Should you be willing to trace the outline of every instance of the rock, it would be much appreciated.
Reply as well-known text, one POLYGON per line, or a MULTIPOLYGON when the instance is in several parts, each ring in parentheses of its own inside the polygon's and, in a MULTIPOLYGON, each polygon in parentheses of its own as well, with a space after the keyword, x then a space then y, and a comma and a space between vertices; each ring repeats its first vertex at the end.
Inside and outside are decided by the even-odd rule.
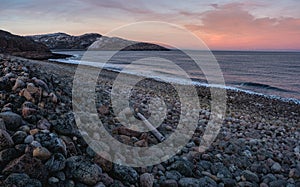
POLYGON ((246 181, 242 181, 244 182, 239 182, 237 186, 242 187, 258 187, 258 185, 254 183, 246 181))
POLYGON ((35 141, 33 141, 29 144, 32 145, 34 147, 41 147, 42 146, 39 142, 35 141))
POLYGON ((109 153, 103 151, 99 153, 93 158, 93 161, 100 166, 103 170, 103 171, 108 172, 110 172, 112 170, 113 166, 112 162, 108 161, 111 160, 110 157, 109 153))
POLYGON ((152 187, 153 185, 154 179, 153 175, 148 173, 145 173, 141 175, 140 178, 140 186, 143 187, 152 187))
POLYGON ((292 168, 289 173, 289 177, 295 179, 300 179, 300 164, 298 164, 296 168, 292 168))
POLYGON ((104 173, 100 174, 99 178, 100 176, 100 181, 104 183, 106 186, 111 186, 109 185, 113 184, 114 180, 106 173, 104 173))
POLYGON ((138 180, 138 174, 133 168, 120 165, 116 164, 115 164, 112 173, 111 171, 111 175, 112 177, 125 182, 125 186, 128 182, 130 184, 135 184, 138 180))
POLYGON ((4 113, 0 113, 0 118, 2 118, 6 126, 6 129, 11 130, 15 130, 22 125, 22 117, 19 115, 15 113, 11 112, 2 112, 4 113))
POLYGON ((34 135, 36 141, 40 142, 42 146, 47 148, 50 152, 55 153, 61 153, 65 155, 67 154, 66 145, 63 140, 58 137, 55 133, 51 133, 47 132, 43 131, 45 132, 40 132, 34 135))
POLYGON ((12 147, 14 144, 14 143, 12 139, 8 133, 4 130, 0 129, 0 151, 1 151, 6 148, 12 147))
POLYGON ((279 163, 275 162, 272 166, 271 168, 272 172, 276 173, 280 173, 281 171, 281 165, 279 163))
POLYGON ((101 168, 95 164, 87 160, 82 157, 78 156, 75 156, 68 158, 66 162, 67 171, 74 179, 79 181, 88 185, 95 185, 100 180, 99 176, 102 172, 101 168))
POLYGON ((97 183, 94 187, 106 187, 106 185, 105 185, 101 182, 97 183))
POLYGON ((48 179, 48 183, 51 185, 55 185, 54 184, 59 182, 59 179, 55 177, 51 177, 48 179))
POLYGON ((49 93, 49 89, 47 85, 43 80, 39 79, 38 79, 35 77, 33 77, 32 80, 34 81, 35 85, 36 85, 41 88, 48 93, 49 93))
POLYGON ((248 170, 244 170, 242 173, 242 175, 245 179, 246 180, 251 182, 255 182, 258 183, 259 181, 259 177, 254 173, 248 170))
POLYGON ((64 169, 66 165, 66 160, 64 156, 60 153, 57 153, 53 154, 51 158, 45 163, 45 165, 50 172, 56 172, 64 169))
POLYGON ((224 185, 224 187, 233 187, 237 186, 236 181, 234 179, 230 178, 224 178, 223 177, 222 182, 224 185))
POLYGON ((211 179, 207 177, 205 177, 200 179, 190 178, 181 178, 178 183, 179 185, 179 187, 216 187, 217 185, 217 183, 211 179))
MULTIPOLYGON (((118 180, 114 180, 112 184, 111 183, 110 187, 125 187, 123 183, 122 182, 118 180)), ((128 184, 127 186, 129 186, 128 184)))
POLYGON ((170 169, 172 169, 176 170, 183 175, 189 177, 193 176, 193 167, 194 167, 193 163, 190 162, 186 160, 181 160, 177 161, 170 166, 170 169))
POLYGON ((30 92, 26 89, 22 89, 19 93, 19 95, 26 98, 26 100, 31 102, 35 102, 35 100, 30 92))
POLYGON ((17 79, 14 86, 13 86, 12 90, 15 91, 18 89, 23 89, 21 88, 25 87, 25 85, 24 81, 19 78, 17 78, 17 79))
POLYGON ((51 99, 53 103, 57 103, 58 102, 58 98, 57 97, 54 93, 50 93, 49 96, 51 99))
POLYGON ((169 170, 171 171, 167 171, 165 175, 167 179, 173 179, 177 181, 183 176, 177 171, 175 170, 169 170))
POLYGON ((23 173, 13 173, 9 175, 4 182, 5 186, 9 186, 26 187, 42 187, 42 184, 38 180, 32 179, 27 175, 23 173))
POLYGON ((38 147, 34 149, 33 152, 33 157, 36 157, 42 160, 46 160, 50 158, 51 157, 51 153, 47 148, 43 147, 38 147))
POLYGON ((160 187, 178 187, 178 185, 176 181, 177 180, 168 179, 170 180, 167 180, 163 181, 160 185, 160 187))
POLYGON ((63 181, 65 181, 66 177, 64 172, 61 171, 59 172, 54 173, 53 177, 54 176, 60 180, 63 181))
POLYGON ((141 136, 142 133, 140 132, 129 129, 123 126, 116 128, 113 130, 114 135, 115 134, 130 136, 138 137, 141 136))
POLYGON ((6 166, 9 162, 10 161, 18 157, 19 156, 20 156, 18 152, 15 148, 7 148, 9 149, 5 149, 0 152, 0 170, 2 170, 4 166, 6 166))
POLYGON ((33 142, 34 141, 34 137, 32 135, 28 135, 24 140, 25 145, 26 144, 29 144, 33 142))
POLYGON ((269 184, 270 187, 283 187, 287 186, 287 181, 283 180, 274 180, 276 181, 271 181, 269 184))
POLYGON ((22 115, 25 119, 31 115, 32 115, 36 114, 37 110, 33 108, 25 107, 23 107, 22 110, 22 115))
POLYGON ((15 173, 25 173, 31 177, 34 178, 41 180, 39 181, 44 181, 46 178, 48 174, 48 173, 45 167, 41 161, 41 160, 38 159, 33 157, 28 154, 25 154, 18 158, 17 158, 9 163, 4 169, 3 172, 4 174, 15 173))
POLYGON ((25 138, 27 137, 27 133, 22 131, 17 131, 17 133, 16 131, 12 137, 13 140, 15 144, 19 144, 23 143, 25 138))
POLYGON ((51 125, 47 119, 42 119, 38 121, 37 124, 37 128, 39 128, 41 130, 50 130, 51 126, 51 125))
POLYGON ((3 119, 0 118, 0 130, 3 129, 1 130, 6 130, 6 127, 4 122, 3 119))

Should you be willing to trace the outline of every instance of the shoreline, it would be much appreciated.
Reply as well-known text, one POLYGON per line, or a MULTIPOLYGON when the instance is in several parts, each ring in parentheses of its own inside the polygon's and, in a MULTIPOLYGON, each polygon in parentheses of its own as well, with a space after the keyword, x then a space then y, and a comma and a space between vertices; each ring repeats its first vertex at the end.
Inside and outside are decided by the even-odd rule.
MULTIPOLYGON (((241 92, 245 94, 256 95, 264 97, 270 99, 278 100, 289 103, 293 103, 298 104, 300 105, 300 99, 289 97, 284 97, 276 95, 270 95, 258 92, 245 89, 232 86, 222 85, 210 85, 206 83, 201 83, 201 81, 196 79, 192 79, 192 86, 202 88, 216 88, 225 89, 226 91, 241 92)), ((77 66, 78 64, 77 62, 73 63, 68 63, 67 61, 63 62, 57 61, 60 59, 49 59, 48 61, 52 63, 63 64, 69 65, 73 65, 77 66)), ((125 74, 126 74, 138 77, 142 77, 142 75, 140 75, 130 72, 125 72, 125 74)), ((110 69, 103 69, 103 70, 114 73, 119 73, 119 71, 118 70, 110 69)), ((179 82, 175 80, 174 81, 170 81, 169 83, 181 85, 187 85, 179 82)), ((154 78, 154 77, 150 79, 153 79, 154 81, 161 82, 166 82, 164 79, 163 81, 159 78, 154 78)), ((86 66, 100 68, 95 66, 86 64, 80 64, 80 66, 86 66)))
MULTIPOLYGON (((35 186, 102 186, 148 186, 178 186, 182 187, 189 186, 296 186, 300 185, 300 105, 294 103, 268 98, 262 96, 227 90, 227 106, 226 115, 221 127, 220 131, 215 140, 206 151, 199 153, 195 151, 201 142, 210 117, 210 92, 208 87, 196 87, 200 105, 200 109, 198 125, 192 138, 178 153, 167 161, 153 166, 135 168, 122 166, 109 162, 92 151, 83 138, 75 123, 72 110, 72 86, 76 65, 24 59, 24 58, 0 55, 0 63, 2 70, 0 85, 4 87, 1 93, 1 98, 0 131, 1 144, 0 157, 0 185, 16 185, 23 184, 35 186), (28 84, 33 83, 35 91, 38 84, 32 77, 45 81, 49 92, 36 97, 37 92, 32 93, 32 98, 21 93, 23 87, 29 91, 28 84), (12 89, 17 79, 24 80, 27 85, 20 85, 20 88, 12 89), (10 123, 17 118, 19 125, 10 123), (39 175, 40 171, 44 171, 43 175, 39 175)), ((116 77, 117 73, 105 69, 97 80, 96 95, 99 99, 96 105, 99 114, 99 118, 105 122, 107 130, 119 141, 129 145, 140 146, 150 146, 158 143, 151 134, 133 132, 126 130, 116 121, 109 103, 108 93, 112 85, 112 79, 116 77)), ((163 124, 157 129, 167 137, 174 132, 178 118, 178 102, 176 96, 172 96, 174 90, 170 92, 165 90, 171 85, 154 80, 147 79, 139 84, 133 91, 133 100, 139 102, 149 96, 160 94, 164 97, 170 98, 169 104, 173 107, 163 124), (153 87, 160 92, 154 93, 150 91, 153 87)), ((102 142, 99 134, 96 131, 91 139, 102 142)), ((112 156, 117 156, 110 154, 116 148, 105 153, 112 156)), ((157 155, 164 154, 158 150, 157 155)), ((94 68, 86 67, 89 71, 94 68)))

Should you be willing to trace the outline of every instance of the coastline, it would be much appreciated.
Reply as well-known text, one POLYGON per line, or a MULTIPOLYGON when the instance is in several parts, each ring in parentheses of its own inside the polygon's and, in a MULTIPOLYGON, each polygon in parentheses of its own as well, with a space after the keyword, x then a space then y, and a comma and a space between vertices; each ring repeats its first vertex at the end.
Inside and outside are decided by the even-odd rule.
MULTIPOLYGON (((180 151, 178 155, 166 162, 152 167, 140 168, 124 168, 108 162, 92 154, 78 132, 74 123, 65 123, 70 120, 68 116, 72 111, 72 82, 77 65, 56 63, 47 61, 38 61, 9 56, 4 57, 0 54, 2 69, 13 64, 26 67, 30 78, 35 77, 47 81, 49 88, 58 97, 59 103, 52 104, 48 96, 42 99, 46 105, 41 109, 38 102, 35 106, 38 114, 48 119, 52 126, 48 129, 39 129, 36 121, 23 114, 22 103, 11 103, 12 106, 6 106, 22 117, 30 129, 26 131, 26 138, 31 135, 31 130, 39 131, 34 135, 35 141, 39 140, 38 135, 46 137, 44 130, 55 133, 64 141, 67 147, 67 152, 64 156, 68 166, 58 171, 66 175, 64 180, 50 172, 47 176, 37 176, 33 173, 20 172, 11 166, 15 164, 22 155, 32 154, 32 144, 21 143, 5 147, 1 152, 8 149, 15 149, 22 153, 18 158, 2 161, 0 165, 7 171, 0 174, 0 184, 7 184, 12 173, 27 173, 31 179, 38 179, 42 185, 63 185, 71 183, 91 186, 101 183, 107 186, 113 185, 126 186, 132 185, 141 186, 146 181, 150 181, 149 175, 153 176, 154 186, 167 186, 171 184, 181 186, 187 186, 192 185, 196 186, 207 185, 216 186, 220 184, 227 186, 247 186, 289 184, 296 186, 300 184, 299 142, 300 138, 300 105, 292 102, 287 102, 258 95, 232 90, 227 90, 227 107, 226 116, 219 134, 208 150, 203 153, 195 153, 194 149, 199 145, 200 138, 203 134, 210 115, 210 93, 209 88, 200 86, 197 90, 200 101, 201 111, 199 125, 190 143, 180 151), (71 169, 72 164, 78 167, 82 167, 81 162, 86 163, 93 168, 97 176, 88 177, 88 181, 71 169), (17 150, 16 145, 24 145, 28 151, 17 150), (101 168, 101 172, 94 168, 94 162, 101 168), (52 181, 51 177, 57 179, 57 184, 52 181), (3 65, 3 61, 8 61, 8 65, 3 65), (60 120, 66 125, 61 127, 60 120)), ((100 77, 100 87, 109 88, 112 83, 111 79, 115 77, 117 73, 109 70, 103 70, 100 77)), ((155 80, 148 80, 143 84, 150 87, 154 86, 166 94, 165 84, 155 80)), ((129 133, 125 134, 119 128, 116 136, 123 142, 131 143, 128 137, 134 137, 129 133)), ((7 129, 9 136, 14 137, 17 131, 23 131, 19 129, 7 129)), ((172 129, 166 127, 161 129, 164 134, 172 133, 172 129)), ((2 112, 9 101, 3 98, 2 112)), ((18 92, 7 91, 9 94, 18 95, 18 92)), ((136 137, 141 141, 145 140, 140 137, 136 137)), ((112 124, 112 128, 119 127, 112 124)), ((149 145, 153 141, 149 138, 149 145)), ((36 161, 44 168, 40 162, 36 161)))

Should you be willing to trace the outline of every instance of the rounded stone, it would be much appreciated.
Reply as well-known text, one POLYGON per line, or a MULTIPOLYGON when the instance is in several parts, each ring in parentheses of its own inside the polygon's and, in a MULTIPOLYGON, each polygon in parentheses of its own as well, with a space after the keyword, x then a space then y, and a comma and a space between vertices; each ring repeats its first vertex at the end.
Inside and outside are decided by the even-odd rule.
POLYGON ((46 148, 42 147, 38 147, 34 149, 33 152, 33 157, 36 157, 42 160, 46 160, 50 158, 51 156, 51 152, 46 148))

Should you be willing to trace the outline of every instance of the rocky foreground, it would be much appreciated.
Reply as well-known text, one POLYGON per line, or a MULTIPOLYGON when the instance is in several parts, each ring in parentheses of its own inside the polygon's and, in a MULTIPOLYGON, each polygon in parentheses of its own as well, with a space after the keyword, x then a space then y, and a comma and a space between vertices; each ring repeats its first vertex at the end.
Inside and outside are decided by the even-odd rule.
MULTIPOLYGON (((199 114, 199 123, 194 135, 190 141, 178 154, 167 161, 157 165, 140 168, 127 167, 112 163, 97 155, 87 144, 82 137, 75 123, 73 114, 71 97, 72 89, 72 80, 76 66, 55 64, 47 62, 32 61, 14 57, 0 55, 0 172, 0 186, 140 186, 144 187, 153 186, 171 187, 208 186, 244 186, 279 187, 284 186, 295 187, 300 186, 300 105, 243 93, 228 91, 227 113, 220 132, 213 144, 205 152, 199 153, 195 151, 199 145, 210 115, 209 102, 209 90, 202 88, 198 88, 199 99, 202 107, 199 114)), ((96 105, 100 118, 107 126, 107 130, 118 140, 129 145, 140 146, 150 146, 159 142, 149 133, 141 133, 129 130, 120 125, 116 120, 111 109, 107 92, 111 87, 111 79, 115 74, 111 72, 104 72, 100 78, 96 89, 98 101, 96 105)), ((148 80, 141 83, 133 92, 132 98, 138 106, 139 102, 147 105, 147 97, 157 94, 148 89, 154 87, 158 88, 163 96, 168 94, 164 84, 148 80)), ((179 104, 175 97, 168 102, 173 106, 164 122, 158 129, 166 137, 174 131, 178 117, 179 104)), ((92 138, 101 142, 99 134, 95 133, 92 138)))

